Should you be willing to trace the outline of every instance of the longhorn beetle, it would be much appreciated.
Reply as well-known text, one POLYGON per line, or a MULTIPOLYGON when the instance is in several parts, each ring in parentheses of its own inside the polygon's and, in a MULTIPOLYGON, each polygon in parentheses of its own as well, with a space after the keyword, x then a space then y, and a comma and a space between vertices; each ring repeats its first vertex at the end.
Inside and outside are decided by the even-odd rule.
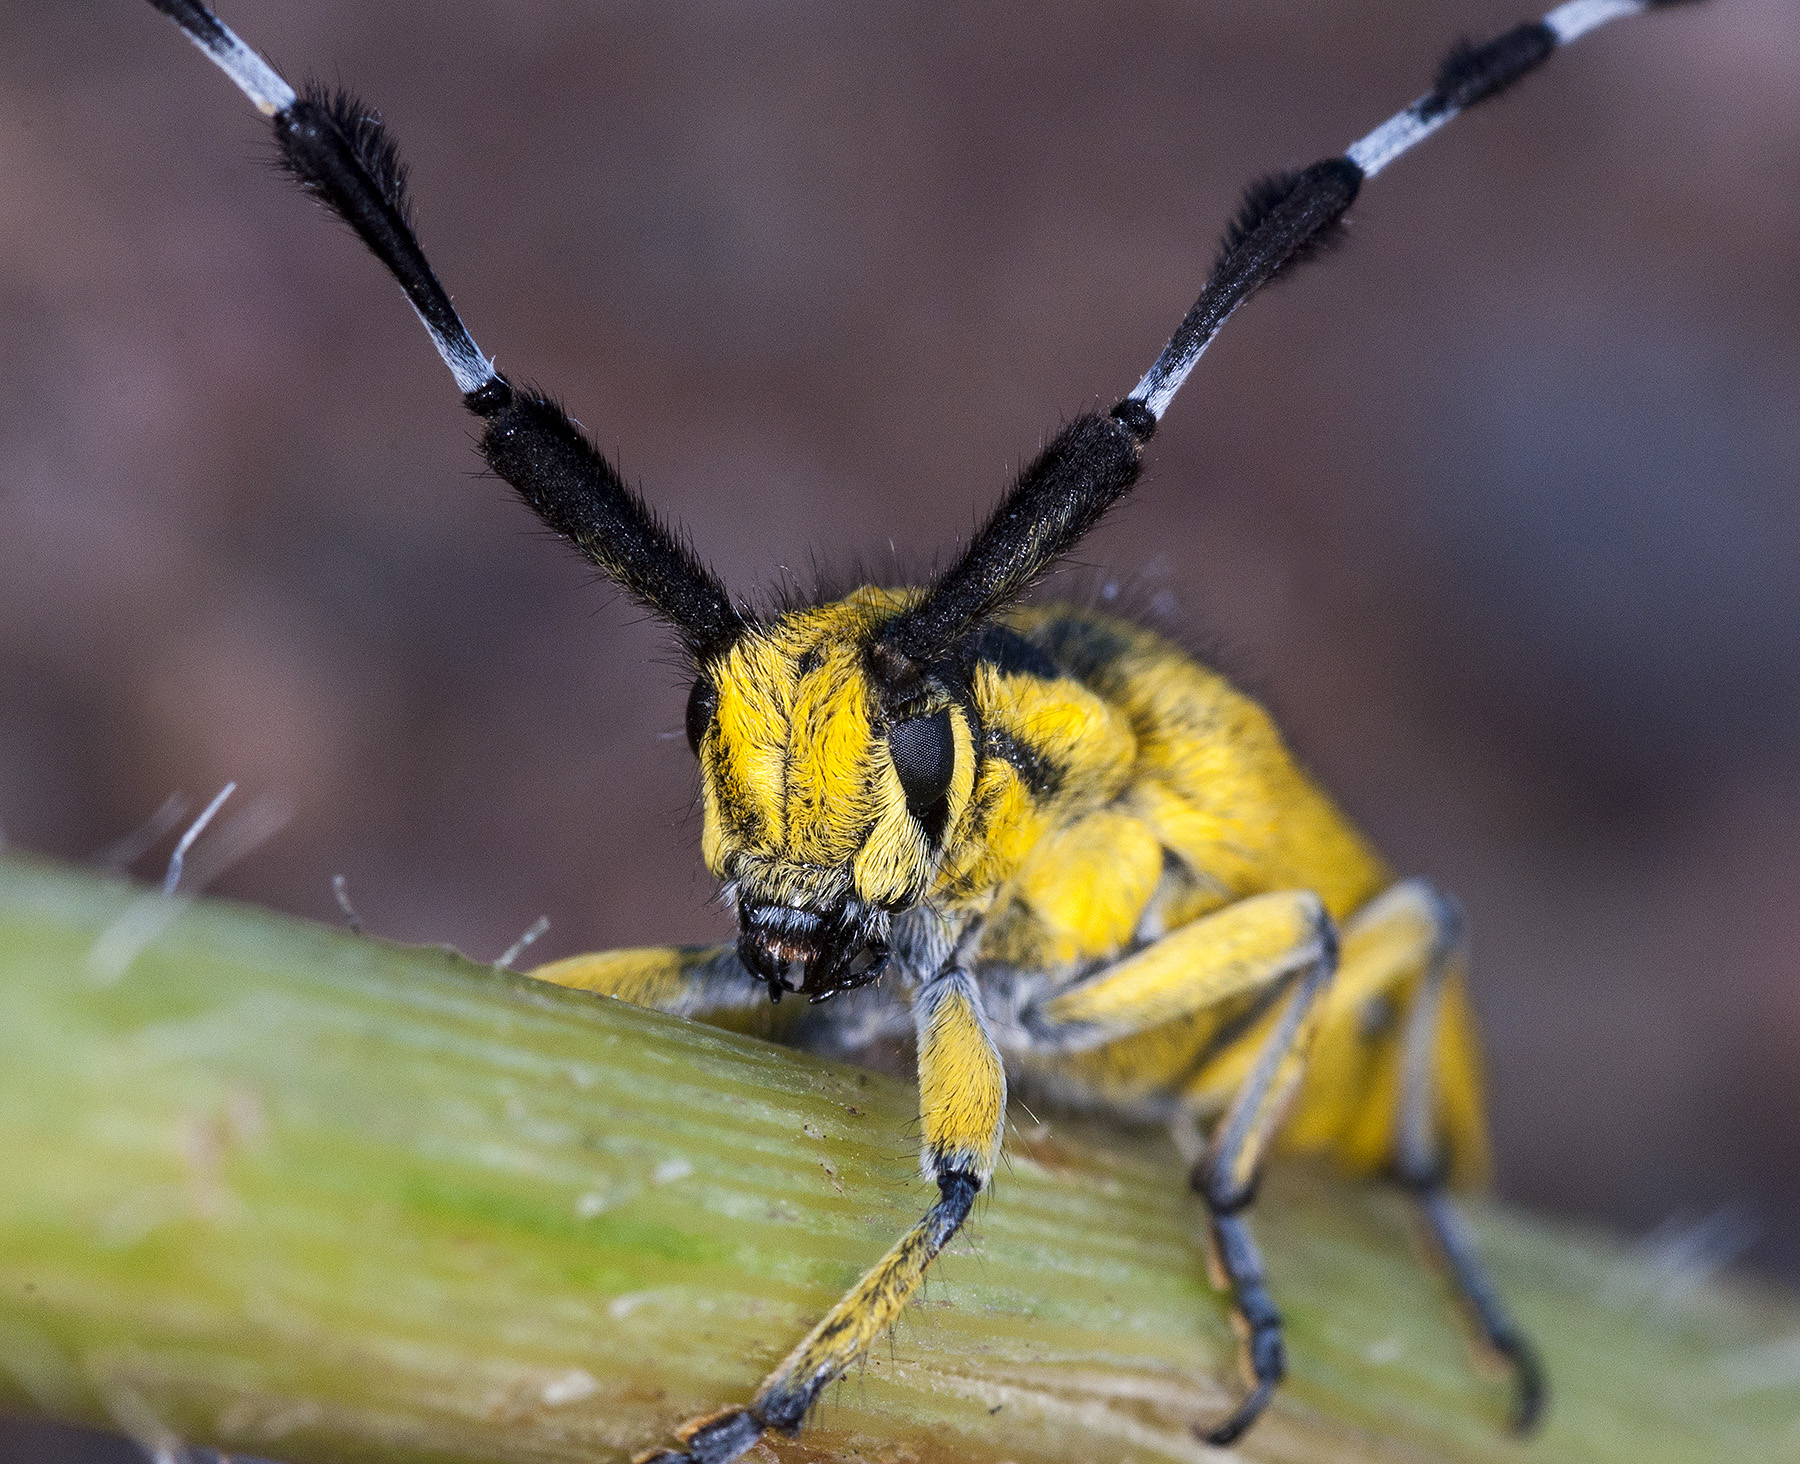
POLYGON ((916 1040, 925 1172, 941 1196, 787 1356, 750 1399, 689 1422, 643 1460, 728 1464, 769 1431, 796 1432, 816 1400, 897 1318, 995 1170, 1009 1083, 1208 1133, 1189 1180, 1210 1214, 1211 1255, 1240 1327, 1250 1391, 1229 1416, 1200 1429, 1212 1444, 1235 1441, 1265 1409, 1286 1368, 1280 1319, 1247 1218, 1262 1166, 1271 1153, 1324 1152, 1353 1172, 1387 1175, 1409 1190, 1482 1339, 1513 1367, 1515 1428, 1531 1429, 1546 1399, 1538 1358, 1490 1282, 1445 1187, 1480 1176, 1487 1150, 1457 905, 1422 880, 1397 880, 1383 859, 1296 764, 1263 708, 1154 633, 1066 604, 1022 609, 1019 596, 1133 486, 1158 423, 1217 331, 1259 288, 1330 246, 1363 185, 1464 110, 1495 95, 1591 29, 1674 0, 1572 0, 1487 42, 1454 47, 1424 95, 1336 156, 1250 184, 1198 299, 1140 382, 1108 411, 1076 417, 1048 442, 945 571, 919 587, 862 587, 839 599, 762 613, 732 595, 548 395, 499 373, 466 328, 416 240, 398 151, 376 115, 342 93, 293 88, 197 0, 152 0, 271 119, 281 159, 300 184, 358 233, 403 289, 480 426, 479 453, 539 516, 673 631, 693 668, 685 725, 701 777, 704 861, 738 915, 735 945, 594 953, 538 968, 540 979, 800 1044, 825 1045, 847 1026, 916 1040))

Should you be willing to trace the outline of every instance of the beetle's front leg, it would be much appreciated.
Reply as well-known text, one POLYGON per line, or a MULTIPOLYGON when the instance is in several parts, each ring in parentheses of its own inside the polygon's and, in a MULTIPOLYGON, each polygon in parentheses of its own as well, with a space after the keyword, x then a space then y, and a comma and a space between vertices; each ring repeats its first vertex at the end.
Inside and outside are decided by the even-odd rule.
POLYGON ((1006 1092, 1004 1068, 989 1036, 977 986, 958 956, 921 988, 914 999, 924 1143, 921 1164, 926 1177, 937 1182, 941 1197, 821 1320, 759 1388, 748 1406, 731 1407, 689 1422, 676 1432, 683 1449, 655 1451, 640 1457, 638 1464, 723 1464, 738 1457, 769 1430, 795 1433, 823 1390, 842 1375, 895 1322, 922 1281, 926 1268, 964 1221, 997 1162, 1002 1134, 1006 1092))

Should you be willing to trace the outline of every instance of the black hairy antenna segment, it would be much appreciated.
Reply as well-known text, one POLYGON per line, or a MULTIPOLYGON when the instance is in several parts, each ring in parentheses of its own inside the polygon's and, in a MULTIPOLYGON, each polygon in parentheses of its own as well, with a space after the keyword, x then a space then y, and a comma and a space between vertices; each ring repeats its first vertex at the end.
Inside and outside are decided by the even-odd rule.
POLYGON ((1221 253, 1200 294, 1156 362, 1146 395, 1152 394, 1168 378, 1183 375, 1230 315, 1259 289, 1292 264, 1315 256, 1333 240, 1343 215, 1356 198, 1365 175, 1347 156, 1324 159, 1299 172, 1280 174, 1252 183, 1222 240, 1221 253))
POLYGON ((1021 474, 964 552, 918 604, 895 618, 883 635, 893 649, 915 662, 943 656, 962 635, 1023 592, 1052 563, 1074 546, 1134 484, 1141 470, 1139 413, 1126 411, 1125 416, 1087 414, 1067 424, 1021 474))
POLYGON ((497 378, 465 397, 465 404, 485 421, 480 450, 493 472, 510 484, 547 526, 566 539, 650 611, 673 626, 692 658, 702 667, 726 652, 749 623, 717 578, 681 536, 663 522, 550 397, 497 378))
MULTIPOLYGON (((312 80, 302 90, 300 102, 324 115, 342 136, 351 154, 375 188, 379 196, 411 230, 414 226, 411 204, 407 189, 408 169, 378 110, 369 108, 343 88, 327 88, 312 80)), ((284 148, 283 160, 304 188, 336 211, 337 206, 331 195, 289 158, 284 148)))
POLYGON ((1216 265, 1189 320, 1211 302, 1216 326, 1248 296, 1284 270, 1330 249, 1343 238, 1343 216, 1357 195, 1363 179, 1362 171, 1346 157, 1333 157, 1301 170, 1267 175, 1248 184, 1238 212, 1225 231, 1216 265))
POLYGON ((209 49, 221 49, 229 45, 229 36, 224 26, 204 5, 192 0, 150 0, 153 7, 170 18, 189 35, 209 49))
MULTIPOLYGON (((1238 211, 1228 224, 1221 238, 1219 252, 1214 267, 1215 273, 1223 270, 1227 263, 1303 184, 1307 174, 1294 170, 1283 170, 1254 179, 1245 187, 1238 211)), ((1306 238, 1277 264, 1270 276, 1290 266, 1305 262, 1342 244, 1347 236, 1341 212, 1326 221, 1318 230, 1306 238)))
POLYGON ((1447 111, 1461 111, 1500 92, 1545 62, 1558 46, 1555 33, 1541 21, 1524 23, 1485 43, 1458 42, 1440 65, 1433 87, 1417 108, 1418 116, 1427 121, 1447 111))
POLYGON ((466 340, 468 335, 414 235, 406 210, 405 171, 396 147, 378 119, 342 93, 329 94, 310 86, 307 93, 274 117, 273 126, 283 163, 297 181, 350 227, 391 272, 437 340, 466 340))

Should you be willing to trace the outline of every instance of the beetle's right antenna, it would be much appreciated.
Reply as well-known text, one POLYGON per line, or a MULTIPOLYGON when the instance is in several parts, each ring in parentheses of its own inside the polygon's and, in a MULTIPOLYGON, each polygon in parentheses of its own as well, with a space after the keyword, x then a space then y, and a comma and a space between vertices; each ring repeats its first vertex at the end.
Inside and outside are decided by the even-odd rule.
POLYGON ((477 347, 418 243, 410 218, 404 166, 378 115, 341 92, 293 88, 199 0, 153 0, 271 121, 284 164, 299 183, 348 224, 389 270, 420 318, 469 407, 485 422, 480 450, 493 471, 512 485, 542 520, 675 630, 697 663, 709 662, 729 648, 750 620, 677 531, 664 524, 555 402, 538 392, 515 387, 477 347))
POLYGON ((1295 265, 1324 252, 1338 239, 1342 218, 1365 182, 1461 112, 1494 96, 1542 64, 1558 49, 1608 21, 1677 3, 1681 0, 1569 0, 1538 20, 1521 24, 1484 44, 1458 44, 1443 61, 1430 91, 1335 158, 1253 182, 1224 236, 1216 263, 1193 307, 1136 388, 1106 414, 1086 414, 1065 426, 1023 471, 986 524, 925 596, 893 621, 883 636, 890 651, 920 664, 944 655, 957 639, 1025 590, 1050 563, 1069 551, 1134 484, 1141 469, 1141 451, 1185 380, 1227 319, 1264 285, 1295 265))

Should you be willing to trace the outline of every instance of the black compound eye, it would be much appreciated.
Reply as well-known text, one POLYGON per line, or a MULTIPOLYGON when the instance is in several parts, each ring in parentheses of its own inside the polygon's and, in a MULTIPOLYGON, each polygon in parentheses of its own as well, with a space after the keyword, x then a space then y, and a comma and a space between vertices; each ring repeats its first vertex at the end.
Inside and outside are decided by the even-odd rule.
POLYGON ((908 718, 895 724, 889 731, 890 753, 911 813, 916 817, 922 817, 943 799, 949 787, 954 767, 954 740, 949 710, 945 709, 931 714, 908 718))
POLYGON ((701 742, 718 709, 718 692, 709 676, 701 675, 693 685, 687 702, 685 723, 687 737, 691 747, 697 757, 701 742))

